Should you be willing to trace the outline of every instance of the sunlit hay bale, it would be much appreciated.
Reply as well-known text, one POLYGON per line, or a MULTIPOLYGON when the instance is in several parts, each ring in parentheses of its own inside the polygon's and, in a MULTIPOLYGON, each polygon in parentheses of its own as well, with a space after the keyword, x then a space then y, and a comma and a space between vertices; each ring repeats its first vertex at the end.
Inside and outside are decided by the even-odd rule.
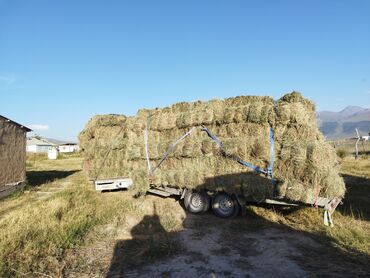
POLYGON ((190 141, 189 139, 190 144, 193 146, 193 150, 192 157, 201 157, 203 155, 202 150, 202 142, 199 140, 195 140, 193 137, 190 141))
POLYGON ((269 104, 265 104, 261 109, 260 122, 263 123, 267 123, 274 124, 275 122, 275 116, 274 107, 271 103, 269 104))
POLYGON ((234 112, 234 117, 233 119, 234 123, 239 124, 239 123, 243 123, 245 120, 244 115, 244 111, 243 107, 239 107, 241 108, 236 108, 234 112))
POLYGON ((142 158, 142 150, 140 145, 133 144, 130 148, 127 149, 127 154, 128 160, 133 160, 142 158))
POLYGON ((166 179, 167 183, 167 185, 172 186, 176 184, 175 177, 175 171, 171 170, 173 171, 169 170, 171 171, 166 171, 165 174, 166 179))
POLYGON ((126 123, 127 117, 123 115, 109 114, 111 115, 98 115, 91 119, 91 125, 100 127, 103 126, 121 126, 126 123))
POLYGON ((174 184, 172 185, 177 185, 181 187, 183 187, 185 184, 185 177, 184 172, 178 171, 174 174, 174 184))
POLYGON ((193 144, 192 146, 191 142, 187 141, 183 143, 182 149, 181 156, 185 158, 189 158, 193 157, 193 144))
POLYGON ((222 119, 223 124, 241 123, 245 121, 243 111, 244 113, 244 108, 242 107, 238 108, 232 107, 228 107, 224 109, 223 114, 223 121, 222 119))
POLYGON ((287 181, 286 193, 285 197, 292 200, 298 201, 302 200, 303 197, 304 199, 306 192, 306 186, 301 183, 297 180, 292 179, 287 181))
POLYGON ((253 143, 253 147, 252 145, 250 156, 256 159, 263 158, 269 157, 268 156, 269 146, 265 144, 264 144, 258 140, 257 140, 253 143))
POLYGON ((158 130, 163 131, 161 130, 166 130, 175 128, 176 126, 176 115, 172 113, 166 112, 168 113, 161 113, 160 118, 159 116, 158 130))
POLYGON ((247 105, 251 103, 259 103, 264 104, 273 103, 273 99, 271 97, 265 96, 236 96, 238 97, 226 98, 224 101, 226 106, 243 106, 247 105))
POLYGON ((211 124, 214 122, 214 113, 212 109, 202 109, 200 110, 194 111, 192 114, 192 126, 210 125, 211 124))
POLYGON ((148 147, 148 154, 150 159, 158 159, 160 157, 158 151, 158 146, 155 144, 149 144, 148 147))
POLYGON ((277 123, 284 124, 293 124, 306 125, 311 127, 316 125, 316 120, 315 107, 314 103, 304 98, 303 98, 301 94, 297 92, 292 92, 294 93, 284 95, 278 102, 276 109, 277 118, 277 123))
POLYGON ((278 104, 283 103, 301 103, 305 106, 308 113, 312 112, 315 113, 315 104, 311 101, 303 97, 299 92, 294 91, 291 93, 286 94, 278 100, 278 104))
POLYGON ((153 184, 162 185, 166 184, 165 183, 165 181, 164 172, 160 170, 159 170, 157 171, 156 171, 154 175, 154 179, 153 184))
POLYGON ((287 172, 291 172, 291 177, 297 176, 300 177, 305 175, 304 171, 305 171, 306 158, 307 154, 306 149, 306 145, 304 142, 297 141, 293 142, 287 143, 283 145, 278 155, 280 161, 279 166, 282 166, 283 168, 278 167, 280 171, 287 172))
POLYGON ((242 128, 241 124, 232 123, 230 124, 226 124, 221 126, 214 131, 217 132, 217 135, 222 138, 230 138, 243 136, 246 135, 242 133, 242 128))
POLYGON ((157 131, 160 130, 160 114, 158 113, 156 114, 155 114, 148 119, 147 123, 148 129, 157 131))
POLYGON ((143 119, 147 119, 149 117, 153 114, 153 110, 142 108, 144 109, 139 109, 137 112, 137 116, 143 119))
POLYGON ((343 197, 345 192, 345 185, 342 178, 339 175, 338 163, 336 155, 334 150, 329 143, 322 141, 323 142, 318 141, 310 145, 307 150, 307 157, 309 164, 314 171, 312 171, 310 176, 315 177, 317 181, 316 183, 320 186, 323 194, 335 192, 337 197, 343 197))
POLYGON ((323 196, 320 193, 320 188, 319 188, 315 188, 315 185, 311 184, 307 184, 309 185, 304 185, 304 193, 301 194, 301 198, 298 201, 305 203, 314 203, 317 201, 317 197, 319 197, 319 195, 323 196), (319 190, 316 194, 316 191, 317 189, 319 190))
POLYGON ((166 152, 169 146, 168 142, 161 142, 156 145, 157 146, 157 150, 158 158, 161 158, 166 152))
POLYGON ((316 120, 311 113, 310 113, 305 112, 307 111, 305 105, 301 103, 283 103, 285 104, 280 104, 277 109, 278 121, 278 123, 283 124, 288 124, 288 123, 292 125, 297 124, 311 127, 316 124, 316 120))
POLYGON ((165 171, 162 171, 161 174, 161 181, 162 185, 167 186, 175 184, 174 183, 173 179, 174 181, 173 173, 169 170, 165 171))
POLYGON ((291 157, 290 157, 292 164, 293 164, 298 167, 302 167, 305 164, 306 160, 307 153, 306 151, 305 144, 301 144, 301 142, 296 142, 296 144, 293 144, 291 147, 291 157))
POLYGON ((177 114, 189 111, 190 107, 191 104, 188 102, 179 102, 174 104, 170 107, 172 112, 176 114, 177 114))
POLYGON ((346 190, 345 185, 342 178, 340 176, 337 169, 329 169, 328 173, 327 174, 323 179, 321 185, 322 189, 321 190, 321 194, 323 197, 327 197, 329 198, 333 196, 338 196, 343 197, 345 194, 346 190))
POLYGON ((247 161, 251 161, 252 159, 252 157, 250 155, 251 151, 251 147, 248 143, 244 141, 238 147, 238 155, 242 160, 247 161))
POLYGON ((193 114, 189 112, 187 112, 179 114, 176 120, 176 126, 179 128, 186 128, 191 127, 194 120, 193 118, 193 114))
POLYGON ((202 115, 201 113, 200 121, 201 119, 201 124, 204 125, 209 125, 213 123, 215 119, 214 112, 212 109, 206 109, 202 115))
POLYGON ((207 156, 211 156, 213 153, 213 146, 214 142, 209 139, 206 139, 202 141, 202 143, 201 150, 203 155, 207 156))
POLYGON ((245 120, 245 121, 255 123, 261 123, 260 118, 261 114, 260 109, 261 111, 261 107, 257 104, 251 104, 246 107, 244 112, 245 120))
MULTIPOLYGON (((325 142, 317 127, 313 103, 305 99, 299 94, 294 92, 281 98, 275 107, 272 99, 268 97, 240 97, 224 100, 214 100, 207 102, 179 103, 163 109, 141 110, 133 117, 123 117, 108 115, 106 120, 103 115, 92 119, 80 135, 82 152, 86 160, 91 160, 93 165, 87 174, 92 175, 102 162, 110 147, 114 138, 122 127, 122 133, 113 145, 111 154, 101 171, 105 175, 126 174, 132 176, 131 172, 147 171, 143 131, 148 122, 149 132, 149 156, 154 166, 170 145, 193 126, 205 125, 223 142, 226 152, 221 152, 216 144, 205 133, 197 131, 180 143, 164 162, 161 167, 160 176, 156 181, 157 185, 188 186, 195 189, 207 185, 210 190, 221 189, 227 191, 242 190, 245 182, 240 176, 247 168, 233 161, 237 156, 250 163, 263 169, 268 166, 270 157, 269 129, 271 124, 274 129, 276 160, 273 174, 277 178, 287 197, 296 200, 305 200, 312 197, 313 188, 321 196, 342 197, 345 191, 342 179, 338 173, 336 155, 332 147, 325 142)), ((257 199, 261 193, 252 187, 262 182, 255 176, 250 176, 246 194, 255 194, 257 199)))
POLYGON ((140 119, 138 119, 138 120, 134 122, 133 126, 133 130, 137 135, 138 137, 142 136, 142 135, 144 131, 146 126, 146 122, 144 120, 140 119))
POLYGON ((133 190, 135 194, 139 193, 140 194, 144 194, 147 192, 149 183, 148 179, 148 175, 147 171, 143 170, 137 170, 131 172, 131 177, 133 181, 134 187, 130 190, 133 190))
POLYGON ((224 111, 222 122, 224 124, 233 123, 234 119, 234 109, 230 108, 226 108, 224 111))
MULTIPOLYGON (((224 108, 225 110, 224 101, 222 101, 224 100, 214 99, 210 101, 205 103, 205 106, 207 110, 213 111, 213 124, 219 125, 222 124, 223 120, 224 108)), ((212 123, 207 123, 207 125, 210 124, 212 123)))
POLYGON ((155 176, 158 176, 160 180, 160 185, 164 186, 168 186, 169 185, 168 172, 169 171, 165 171, 161 170, 163 171, 156 171, 155 176))

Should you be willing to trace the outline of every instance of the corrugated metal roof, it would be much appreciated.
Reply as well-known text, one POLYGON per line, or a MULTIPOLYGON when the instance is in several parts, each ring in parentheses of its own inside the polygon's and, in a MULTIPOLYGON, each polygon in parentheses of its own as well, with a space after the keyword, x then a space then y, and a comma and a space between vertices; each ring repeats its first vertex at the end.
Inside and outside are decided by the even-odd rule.
POLYGON ((23 129, 27 132, 31 132, 33 130, 29 128, 16 122, 9 119, 8 118, 1 115, 0 114, 0 118, 1 118, 7 122, 9 122, 13 124, 18 126, 23 129))
POLYGON ((34 137, 30 138, 27 138, 27 146, 33 145, 44 146, 55 146, 55 144, 51 143, 48 141, 44 139, 41 139, 41 140, 34 137))

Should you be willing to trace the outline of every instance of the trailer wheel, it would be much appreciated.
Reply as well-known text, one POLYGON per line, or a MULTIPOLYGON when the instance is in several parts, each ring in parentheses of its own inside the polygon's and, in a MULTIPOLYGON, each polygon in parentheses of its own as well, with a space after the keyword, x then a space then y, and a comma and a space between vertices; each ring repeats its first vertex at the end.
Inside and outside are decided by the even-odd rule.
POLYGON ((208 211, 208 210, 210 206, 210 199, 208 195, 205 192, 201 191, 189 191, 191 190, 187 191, 184 197, 184 205, 187 211, 188 211, 192 213, 202 213, 208 211))
POLYGON ((238 215, 240 209, 236 199, 228 194, 221 192, 215 195, 212 201, 212 209, 215 215, 218 216, 222 218, 230 218, 234 217, 238 215))
POLYGON ((184 206, 187 211, 189 207, 190 197, 192 193, 192 191, 187 189, 185 189, 186 191, 184 197, 184 206))

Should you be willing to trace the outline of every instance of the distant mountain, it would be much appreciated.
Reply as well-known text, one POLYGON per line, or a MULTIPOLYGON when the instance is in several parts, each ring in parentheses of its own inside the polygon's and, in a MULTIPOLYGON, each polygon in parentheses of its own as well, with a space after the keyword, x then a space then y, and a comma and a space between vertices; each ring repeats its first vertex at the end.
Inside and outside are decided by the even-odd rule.
POLYGON ((328 139, 336 139, 351 138, 356 136, 355 128, 359 128, 358 129, 362 135, 367 135, 370 131, 370 109, 364 108, 357 106, 349 106, 342 110, 338 112, 326 111, 319 112, 317 116, 320 127, 320 129, 323 133, 328 139))

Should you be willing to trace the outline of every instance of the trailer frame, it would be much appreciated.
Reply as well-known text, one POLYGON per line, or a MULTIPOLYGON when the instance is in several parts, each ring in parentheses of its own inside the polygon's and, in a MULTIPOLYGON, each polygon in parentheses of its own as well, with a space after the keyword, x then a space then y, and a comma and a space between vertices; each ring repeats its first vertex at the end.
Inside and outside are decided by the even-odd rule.
MULTIPOLYGON (((233 154, 229 154, 224 150, 222 142, 205 126, 193 127, 171 145, 163 155, 156 166, 152 169, 149 157, 149 143, 148 136, 149 132, 147 123, 144 134, 146 154, 148 169, 149 181, 151 181, 154 176, 154 172, 158 169, 179 143, 183 141, 187 137, 195 130, 199 128, 207 134, 217 145, 223 154, 227 157, 242 165, 251 169, 260 174, 264 175, 271 180, 275 194, 276 190, 277 181, 273 176, 273 171, 275 156, 274 145, 275 141, 273 128, 270 125, 270 160, 267 169, 262 169, 243 160, 239 157, 233 154)), ((334 212, 338 205, 342 203, 342 199, 337 197, 331 198, 327 198, 316 196, 311 200, 304 202, 293 201, 285 198, 276 197, 270 198, 264 198, 263 200, 257 201, 252 198, 247 198, 232 193, 232 198, 236 201, 242 214, 244 214, 246 205, 251 204, 262 205, 260 204, 287 206, 302 207, 315 207, 324 209, 324 224, 328 226, 333 226, 333 223, 331 215, 334 212)), ((193 191, 186 188, 182 189, 166 186, 160 186, 150 183, 150 189, 146 192, 163 197, 177 197, 181 200, 185 200, 187 193, 193 191)), ((207 191, 211 194, 210 198, 220 192, 207 191)))

